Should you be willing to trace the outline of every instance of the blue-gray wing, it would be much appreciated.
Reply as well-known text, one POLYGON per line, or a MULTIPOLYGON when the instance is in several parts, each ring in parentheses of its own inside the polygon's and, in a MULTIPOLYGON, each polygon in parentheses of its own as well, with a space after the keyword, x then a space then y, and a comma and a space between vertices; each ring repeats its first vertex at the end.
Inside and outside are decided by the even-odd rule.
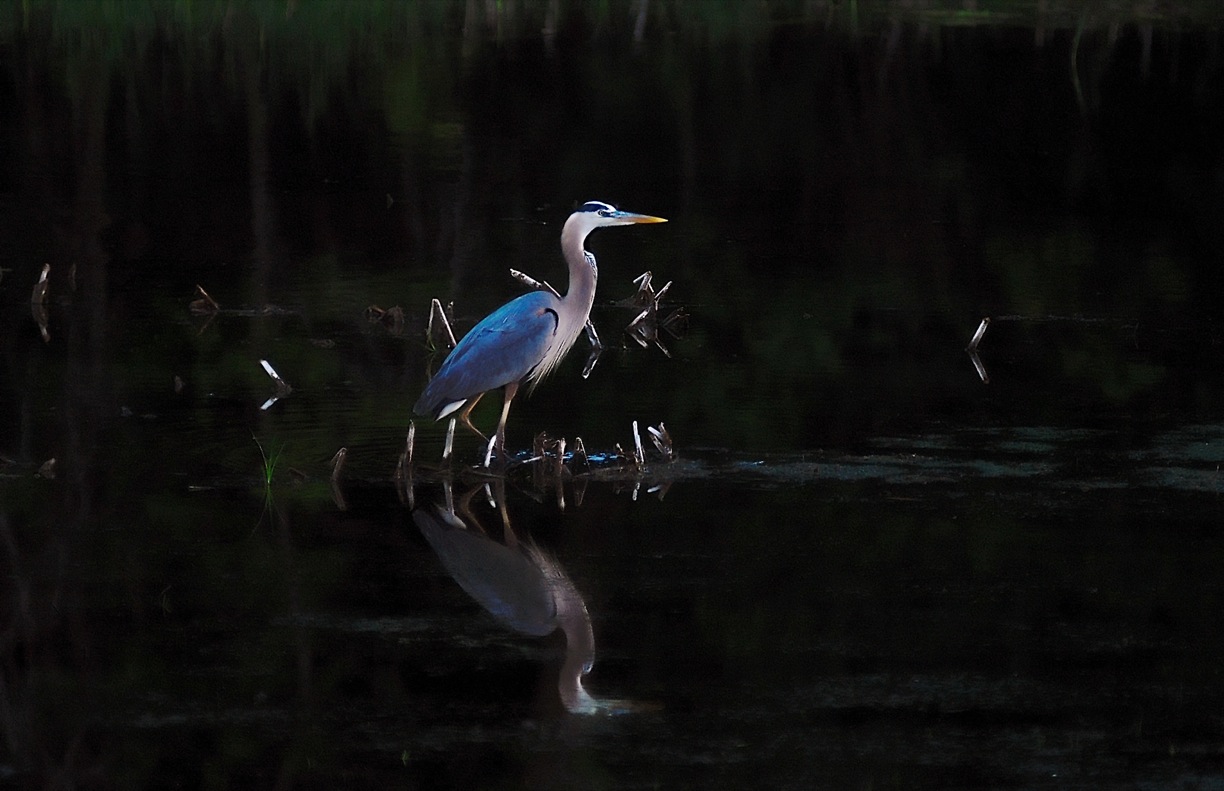
POLYGON ((482 320, 465 335, 450 353, 414 406, 415 413, 438 417, 438 412, 446 406, 526 378, 542 360, 558 328, 558 299, 547 292, 537 291, 519 297, 497 309, 482 320))
POLYGON ((553 593, 555 585, 529 555, 496 542, 479 531, 464 528, 463 522, 439 509, 418 508, 413 514, 414 521, 451 576, 469 595, 498 620, 516 631, 533 636, 545 636, 557 628, 557 610, 553 593))

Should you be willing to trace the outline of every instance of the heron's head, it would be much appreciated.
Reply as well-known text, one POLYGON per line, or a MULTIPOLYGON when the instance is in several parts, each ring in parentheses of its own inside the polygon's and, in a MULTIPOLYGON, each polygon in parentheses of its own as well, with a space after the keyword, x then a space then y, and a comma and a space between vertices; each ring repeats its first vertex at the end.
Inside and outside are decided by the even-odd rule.
POLYGON ((598 227, 625 225, 644 223, 658 223, 667 222, 664 218, 622 211, 606 203, 598 201, 588 201, 575 211, 570 219, 580 224, 588 231, 598 227))

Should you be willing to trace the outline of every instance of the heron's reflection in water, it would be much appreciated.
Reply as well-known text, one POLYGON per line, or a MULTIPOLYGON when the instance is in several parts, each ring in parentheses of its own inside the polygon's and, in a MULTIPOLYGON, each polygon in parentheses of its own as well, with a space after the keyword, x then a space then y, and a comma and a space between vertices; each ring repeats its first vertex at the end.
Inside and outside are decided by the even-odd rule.
POLYGON ((573 714, 620 714, 654 707, 623 700, 594 699, 581 683, 595 661, 595 644, 591 619, 582 596, 559 564, 526 536, 520 539, 513 530, 503 500, 498 504, 503 524, 503 541, 498 541, 486 533, 466 506, 470 493, 456 512, 439 506, 421 506, 413 512, 414 521, 453 579, 486 610, 501 623, 522 634, 543 638, 558 629, 564 633, 566 644, 564 661, 557 682, 562 705, 573 714))

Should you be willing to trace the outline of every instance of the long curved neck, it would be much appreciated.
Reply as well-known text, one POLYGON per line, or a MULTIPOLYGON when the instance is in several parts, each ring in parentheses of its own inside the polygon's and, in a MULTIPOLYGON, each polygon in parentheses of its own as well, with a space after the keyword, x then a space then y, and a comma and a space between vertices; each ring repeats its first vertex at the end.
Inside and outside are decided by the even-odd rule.
POLYGON ((588 230, 570 219, 563 228, 561 236, 562 252, 568 266, 569 276, 569 286, 564 298, 567 302, 572 301, 582 308, 583 324, 593 302, 597 281, 597 270, 594 264, 594 259, 584 250, 584 243, 588 230))
POLYGON ((556 580, 553 596, 557 611, 557 620, 566 638, 566 650, 564 662, 558 678, 558 690, 563 703, 567 710, 578 713, 589 713, 596 710, 595 701, 583 687, 582 677, 589 670, 595 659, 595 642, 590 616, 580 595, 567 578, 561 577, 556 580))

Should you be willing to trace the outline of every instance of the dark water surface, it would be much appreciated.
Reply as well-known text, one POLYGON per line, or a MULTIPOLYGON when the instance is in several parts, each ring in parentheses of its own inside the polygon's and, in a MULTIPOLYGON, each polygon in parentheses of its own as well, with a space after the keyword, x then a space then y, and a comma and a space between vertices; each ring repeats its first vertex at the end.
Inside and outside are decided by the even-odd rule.
MULTIPOLYGON (((846 6, 817 3, 23 3, 0 14, 0 785, 34 788, 1224 788, 1224 301, 1224 67, 1213 4, 1135 17, 1049 4, 846 6), (440 360, 425 343, 430 299, 451 303, 457 332, 521 290, 509 267, 565 287, 556 239, 570 209, 590 198, 669 218, 669 224, 596 232, 601 281, 593 318, 608 347, 584 380, 587 341, 510 418, 515 461, 501 476, 481 469, 484 445, 460 431, 452 462, 440 461, 446 426, 417 422, 411 482, 395 476, 415 399, 440 360), (689 321, 645 349, 622 331, 641 309, 623 305, 645 271, 689 321), (592 457, 525 462, 540 431, 592 457), (645 430, 663 422, 679 458, 664 459, 645 430), (266 359, 293 388, 279 396, 259 362, 266 359), (964 350, 983 317, 992 318, 974 359, 964 350), (370 321, 370 306, 401 309, 403 320, 370 321), (645 466, 633 464, 634 422, 645 441, 645 466), (221 309, 192 309, 199 284, 221 309), (49 263, 46 296, 30 292, 49 263)), ((482 427, 497 420, 494 396, 474 414, 482 427)))

